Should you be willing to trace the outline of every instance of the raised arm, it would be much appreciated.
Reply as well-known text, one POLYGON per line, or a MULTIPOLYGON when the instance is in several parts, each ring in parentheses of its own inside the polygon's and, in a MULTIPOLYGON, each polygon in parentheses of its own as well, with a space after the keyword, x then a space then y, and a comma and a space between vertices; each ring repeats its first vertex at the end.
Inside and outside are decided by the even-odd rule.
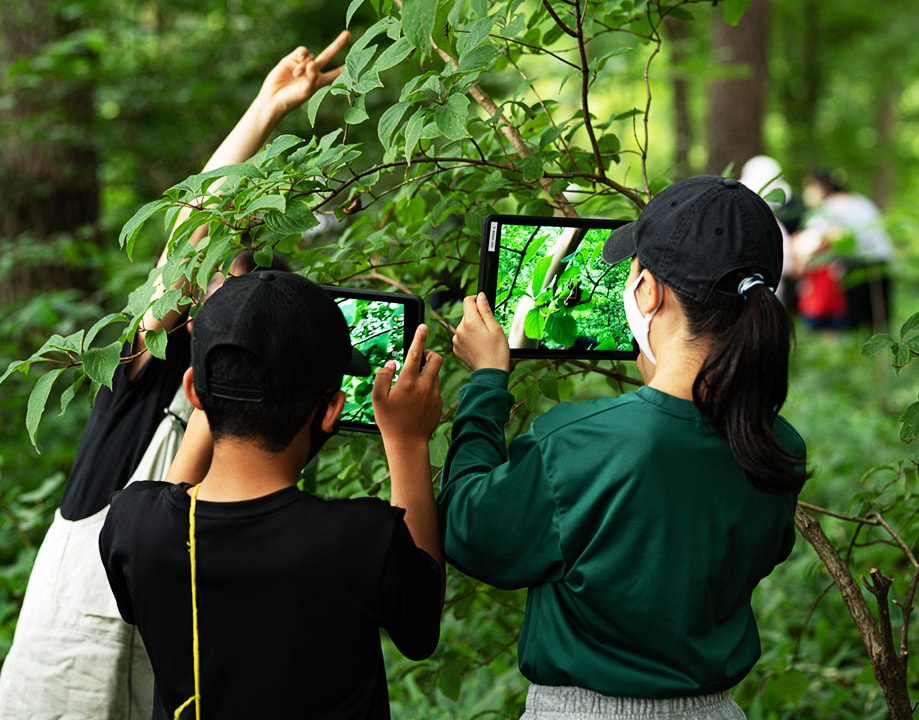
POLYGON ((184 435, 175 457, 163 481, 175 484, 184 483, 197 484, 203 479, 209 468, 213 452, 213 440, 205 413, 196 407, 190 415, 184 435))
POLYGON ((429 450, 430 437, 440 420, 443 405, 438 375, 442 362, 441 356, 425 349, 428 327, 423 325, 417 330, 398 379, 392 384, 396 371, 395 363, 390 362, 377 372, 373 389, 373 404, 377 422, 380 428, 391 476, 391 504, 405 509, 405 521, 416 545, 436 560, 444 577, 444 563, 441 536, 434 497, 429 450))
MULTIPOLYGON (((296 48, 278 62, 265 78, 258 93, 236 124, 214 152, 203 168, 202 172, 246 161, 259 150, 273 130, 287 114, 307 101, 318 89, 331 83, 342 73, 342 67, 326 71, 326 67, 351 38, 349 31, 343 31, 319 54, 315 55, 303 46, 296 48)), ((171 313, 159 320, 148 312, 135 339, 133 360, 127 369, 129 378, 135 376, 149 359, 151 354, 143 352, 145 332, 162 328, 173 330, 181 317, 181 313, 171 313)), ((206 226, 195 231, 190 241, 194 246, 208 233, 206 226)), ((176 220, 176 228, 187 218, 192 210, 182 210, 176 220)), ((157 261, 157 267, 163 266, 168 256, 165 247, 157 261)))

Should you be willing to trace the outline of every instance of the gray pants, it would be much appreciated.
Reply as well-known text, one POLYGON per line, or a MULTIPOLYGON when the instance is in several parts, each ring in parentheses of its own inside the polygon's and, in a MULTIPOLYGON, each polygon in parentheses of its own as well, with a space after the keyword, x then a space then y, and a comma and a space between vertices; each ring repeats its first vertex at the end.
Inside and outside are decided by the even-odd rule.
POLYGON ((643 719, 666 720, 745 720, 745 715, 738 705, 730 698, 727 691, 709 695, 670 699, 652 699, 605 696, 583 688, 568 686, 556 687, 552 686, 530 685, 526 701, 526 709, 520 720, 634 720, 643 719))

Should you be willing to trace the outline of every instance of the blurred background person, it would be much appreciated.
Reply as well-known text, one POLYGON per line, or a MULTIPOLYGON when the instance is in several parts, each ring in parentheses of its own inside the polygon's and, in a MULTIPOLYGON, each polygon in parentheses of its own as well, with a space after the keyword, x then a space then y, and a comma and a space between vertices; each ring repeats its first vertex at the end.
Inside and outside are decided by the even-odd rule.
POLYGON ((887 329, 890 315, 891 282, 889 269, 893 254, 893 245, 884 225, 882 214, 877 205, 867 196, 847 190, 845 174, 823 170, 813 170, 806 179, 802 198, 809 211, 802 230, 803 236, 802 251, 812 247, 823 253, 830 253, 838 269, 846 302, 845 326, 851 328, 866 326, 877 332, 887 329))

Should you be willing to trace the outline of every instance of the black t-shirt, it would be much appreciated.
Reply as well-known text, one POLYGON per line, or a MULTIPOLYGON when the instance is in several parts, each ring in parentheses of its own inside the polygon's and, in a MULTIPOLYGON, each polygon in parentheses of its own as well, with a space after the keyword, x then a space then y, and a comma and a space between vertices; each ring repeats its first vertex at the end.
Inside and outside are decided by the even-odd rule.
POLYGON ((135 379, 128 379, 123 365, 118 367, 113 378, 112 391, 105 387, 99 390, 81 438, 61 502, 61 513, 66 520, 78 520, 91 516, 107 505, 113 492, 123 487, 136 469, 158 425, 181 384, 182 377, 190 362, 190 334, 182 328, 171 334, 167 346, 166 361, 151 357, 135 379))
MULTIPOLYGON (((383 627, 404 655, 419 660, 433 653, 439 637, 441 572, 433 559, 415 545, 403 520, 404 511, 375 498, 325 501, 292 487, 254 500, 226 503, 198 501, 196 515, 197 604, 200 639, 201 707, 204 718, 317 719, 383 719, 391 717, 379 633, 383 627)), ((101 556, 123 619, 138 625, 153 666, 161 704, 154 717, 172 718, 174 710, 193 694, 190 568, 188 545, 189 486, 140 481, 116 494, 100 535, 101 556)), ((182 717, 195 717, 191 706, 182 717)))

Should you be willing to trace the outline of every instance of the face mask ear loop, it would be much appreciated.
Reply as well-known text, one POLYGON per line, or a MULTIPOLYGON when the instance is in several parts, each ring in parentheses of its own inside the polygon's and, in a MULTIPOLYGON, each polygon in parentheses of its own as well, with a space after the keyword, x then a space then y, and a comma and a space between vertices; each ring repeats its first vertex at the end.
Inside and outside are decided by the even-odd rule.
POLYGON ((195 485, 191 491, 191 498, 189 512, 189 545, 191 576, 192 628, 194 694, 185 701, 174 713, 173 720, 180 720, 181 714, 191 703, 195 703, 195 720, 201 720, 200 687, 200 658, 198 628, 197 590, 196 583, 197 566, 196 559, 196 542, 195 537, 196 523, 195 514, 199 485, 195 485))

